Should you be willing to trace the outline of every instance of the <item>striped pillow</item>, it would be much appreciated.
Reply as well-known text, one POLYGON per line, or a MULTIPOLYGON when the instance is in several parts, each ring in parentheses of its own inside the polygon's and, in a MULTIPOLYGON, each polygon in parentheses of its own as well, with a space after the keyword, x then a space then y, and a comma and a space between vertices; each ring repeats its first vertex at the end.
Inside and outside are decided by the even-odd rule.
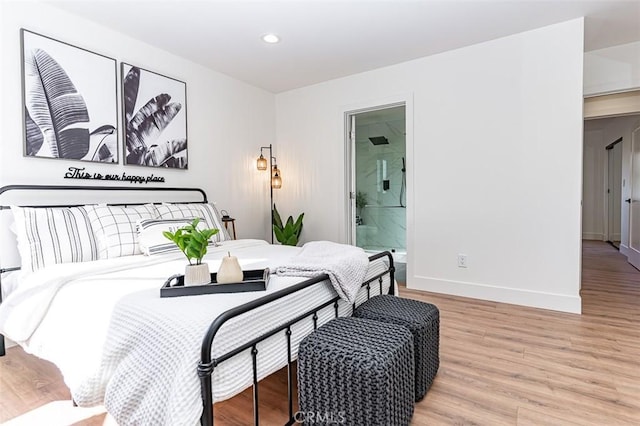
POLYGON ((183 204, 177 203, 175 204, 167 204, 157 205, 158 218, 163 219, 176 219, 200 217, 205 221, 208 228, 220 230, 212 237, 212 241, 215 243, 231 239, 221 219, 218 211, 214 205, 210 203, 203 203, 183 204))
POLYGON ((21 258, 21 268, 26 271, 35 271, 53 264, 90 261, 98 259, 97 243, 93 233, 92 226, 85 209, 80 207, 58 208, 33 208, 12 206, 19 251, 21 258))
MULTIPOLYGON (((179 249, 176 244, 166 238, 163 234, 164 231, 174 232, 178 229, 190 224, 194 218, 183 218, 181 219, 144 219, 137 222, 138 241, 140 248, 143 254, 148 255, 160 254, 172 251, 178 251, 179 249)), ((196 228, 203 229, 208 226, 201 220, 196 228)))
POLYGON ((112 258, 130 255, 141 254, 141 252, 138 242, 136 225, 139 220, 146 219, 154 219, 157 215, 154 204, 145 204, 145 205, 125 207, 121 206, 112 206, 102 205, 85 207, 94 232, 98 248, 98 258, 103 259, 112 258))

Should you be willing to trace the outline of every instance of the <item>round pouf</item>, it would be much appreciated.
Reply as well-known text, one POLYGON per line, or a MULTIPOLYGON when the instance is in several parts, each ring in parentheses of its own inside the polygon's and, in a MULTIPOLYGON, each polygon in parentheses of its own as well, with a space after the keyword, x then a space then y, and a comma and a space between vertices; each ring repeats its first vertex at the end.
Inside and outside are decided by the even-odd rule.
POLYGON ((414 404, 414 367, 413 338, 408 330, 400 326, 365 319, 348 317, 333 319, 303 339, 299 346, 298 359, 298 386, 300 410, 295 417, 296 421, 308 424, 343 424, 356 426, 385 425, 408 425, 413 414, 414 404))
POLYGON ((439 310, 435 305, 413 300, 387 295, 380 295, 371 298, 358 307, 354 313, 355 317, 364 318, 382 322, 400 325, 408 329, 413 334, 415 347, 415 400, 418 401, 422 399, 432 384, 439 367, 439 310))

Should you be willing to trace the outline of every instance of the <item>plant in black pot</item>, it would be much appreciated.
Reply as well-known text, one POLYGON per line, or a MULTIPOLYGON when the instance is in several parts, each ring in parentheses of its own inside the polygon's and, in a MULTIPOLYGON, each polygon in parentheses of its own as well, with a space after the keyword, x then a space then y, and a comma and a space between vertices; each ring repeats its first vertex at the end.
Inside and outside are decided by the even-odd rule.
POLYGON ((214 229, 198 228, 200 218, 195 218, 191 223, 180 228, 174 232, 164 231, 163 235, 168 239, 175 243, 187 258, 189 262, 185 269, 184 285, 193 285, 208 284, 211 280, 208 264, 202 262, 202 258, 206 255, 209 239, 214 235, 218 233, 218 229, 214 229))
POLYGON ((299 238, 303 225, 303 221, 304 213, 300 214, 294 222, 292 215, 288 217, 287 221, 283 224, 279 213, 274 203, 273 226, 274 234, 279 242, 284 245, 296 246, 298 244, 299 238))

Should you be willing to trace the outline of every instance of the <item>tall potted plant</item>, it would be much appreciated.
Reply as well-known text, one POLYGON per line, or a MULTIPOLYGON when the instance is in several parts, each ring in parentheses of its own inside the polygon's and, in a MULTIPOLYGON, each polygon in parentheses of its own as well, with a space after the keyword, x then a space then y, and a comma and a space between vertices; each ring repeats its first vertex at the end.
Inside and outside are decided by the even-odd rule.
POLYGON ((273 229, 277 240, 284 245, 296 246, 299 240, 299 236, 302 230, 304 213, 300 214, 294 222, 292 215, 288 217, 287 221, 283 224, 279 213, 274 203, 273 229))
POLYGON ((209 239, 218 232, 218 229, 198 229, 199 218, 195 218, 190 224, 180 228, 174 232, 164 231, 163 235, 168 239, 175 243, 187 258, 189 263, 185 268, 184 285, 199 285, 211 282, 209 268, 207 263, 202 263, 202 258, 206 255, 209 239))

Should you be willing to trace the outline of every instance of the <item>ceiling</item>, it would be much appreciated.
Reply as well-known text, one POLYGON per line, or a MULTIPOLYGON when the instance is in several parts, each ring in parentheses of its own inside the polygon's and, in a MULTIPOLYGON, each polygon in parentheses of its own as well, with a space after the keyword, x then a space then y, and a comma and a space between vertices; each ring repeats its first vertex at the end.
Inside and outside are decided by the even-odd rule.
POLYGON ((640 40, 640 1, 524 0, 495 1, 487 0, 376 0, 299 0, 295 1, 187 0, 160 1, 156 0, 94 0, 90 1, 48 0, 51 4, 94 21, 147 43, 268 91, 276 93, 390 65, 580 17, 585 16, 585 50, 589 51, 640 40), (282 38, 280 44, 268 45, 259 38, 268 31, 276 33, 282 38))

